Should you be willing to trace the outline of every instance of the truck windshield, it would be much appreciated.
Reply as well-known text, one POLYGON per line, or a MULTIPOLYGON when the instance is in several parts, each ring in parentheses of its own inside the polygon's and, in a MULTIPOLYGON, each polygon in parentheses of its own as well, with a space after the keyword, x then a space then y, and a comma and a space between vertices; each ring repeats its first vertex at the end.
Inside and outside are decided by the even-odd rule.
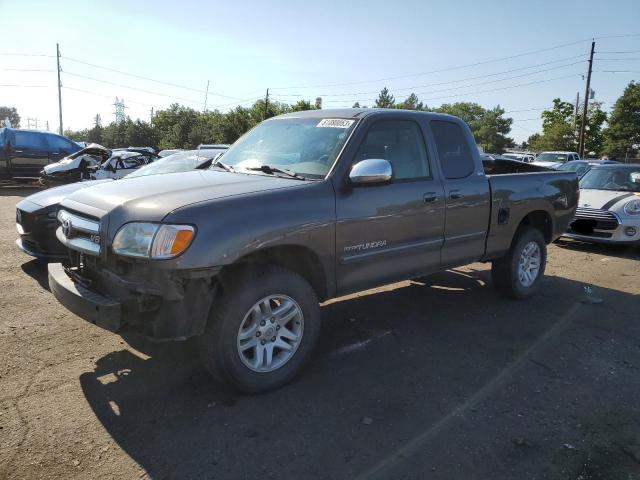
POLYGON ((640 192, 640 168, 636 169, 630 168, 594 168, 587 172, 580 181, 580 188, 585 189, 608 190, 621 191, 640 192))
POLYGON ((258 173, 255 169, 264 165, 292 172, 307 178, 321 179, 326 176, 356 123, 354 119, 288 118, 270 120, 260 124, 238 140, 224 155, 224 163, 239 171, 258 173))

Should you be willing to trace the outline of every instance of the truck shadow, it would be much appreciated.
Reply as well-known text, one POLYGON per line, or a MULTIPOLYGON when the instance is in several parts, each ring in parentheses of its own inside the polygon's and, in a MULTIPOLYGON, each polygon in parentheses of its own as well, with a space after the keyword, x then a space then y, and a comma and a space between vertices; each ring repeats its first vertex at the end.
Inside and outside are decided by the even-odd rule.
MULTIPOLYGON (((146 345, 136 337, 137 354, 129 349, 113 352, 97 360, 95 370, 83 373, 79 380, 85 396, 100 422, 122 449, 153 478, 349 478, 366 469, 453 410, 499 374, 583 298, 583 284, 558 277, 546 277, 540 296, 519 303, 502 299, 492 290, 488 270, 472 271, 449 271, 426 278, 335 300, 322 306, 323 332, 316 356, 299 380, 279 390, 258 396, 239 396, 213 381, 198 363, 192 342, 146 345)), ((629 302, 634 296, 609 290, 595 292, 613 302, 629 302)), ((601 315, 613 315, 595 304, 601 315)))

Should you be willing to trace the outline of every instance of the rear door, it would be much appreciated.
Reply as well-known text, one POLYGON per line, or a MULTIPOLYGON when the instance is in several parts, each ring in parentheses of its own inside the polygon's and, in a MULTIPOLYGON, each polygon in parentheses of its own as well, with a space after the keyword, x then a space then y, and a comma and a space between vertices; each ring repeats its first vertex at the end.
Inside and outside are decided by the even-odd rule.
POLYGON ((49 147, 46 138, 46 134, 40 132, 20 130, 14 130, 14 143, 11 147, 10 160, 11 168, 13 176, 19 176, 23 175, 36 176, 49 161, 49 147))
POLYGON ((400 119, 394 120, 377 120, 370 124, 354 157, 350 159, 351 165, 365 159, 386 159, 393 165, 393 179, 389 184, 370 186, 349 186, 336 192, 336 267, 338 290, 343 293, 435 271, 440 268, 440 251, 443 240, 444 210, 443 189, 441 182, 435 175, 428 157, 422 128, 416 121, 400 119))
POLYGON ((480 163, 475 161, 473 149, 477 148, 473 139, 458 123, 444 120, 431 120, 430 126, 434 143, 443 177, 446 207, 445 211, 444 244, 442 250, 442 265, 446 267, 463 264, 478 260, 484 255, 490 212, 490 192, 488 180, 483 171, 480 163))

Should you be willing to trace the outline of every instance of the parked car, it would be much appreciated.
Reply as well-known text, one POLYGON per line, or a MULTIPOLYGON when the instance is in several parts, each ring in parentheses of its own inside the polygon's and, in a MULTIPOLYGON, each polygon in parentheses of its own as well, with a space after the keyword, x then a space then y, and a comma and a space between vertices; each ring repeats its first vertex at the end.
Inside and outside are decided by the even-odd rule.
POLYGON ((619 164, 619 162, 611 160, 598 160, 595 159, 591 160, 574 160, 561 164, 555 168, 556 170, 567 171, 575 171, 579 179, 594 166, 596 165, 615 164, 619 164))
POLYGON ((93 143, 58 162, 46 165, 40 173, 40 183, 48 187, 76 182, 89 178, 89 171, 98 167, 103 163, 111 156, 112 152, 101 145, 93 143))
POLYGON ((244 135, 215 164, 219 169, 166 174, 160 181, 149 176, 102 184, 73 193, 61 202, 57 238, 69 248, 71 268, 51 263, 48 268, 49 287, 60 303, 90 322, 113 331, 130 328, 154 338, 180 340, 197 335, 201 359, 208 370, 244 392, 259 392, 275 388, 294 378, 309 358, 320 333, 319 301, 477 261, 491 261, 494 284, 504 295, 524 299, 537 291, 546 266, 546 245, 564 232, 574 215, 578 197, 578 182, 574 172, 542 172, 486 176, 470 128, 458 118, 442 114, 385 109, 346 109, 297 112, 266 120, 244 135))
POLYGON ((580 240, 599 243, 622 243, 627 244, 640 242, 640 165, 607 164, 594 166, 580 179, 580 200, 575 217, 564 236, 580 240))
POLYGON ((110 150, 93 143, 91 146, 59 162, 45 166, 40 175, 40 183, 46 186, 52 186, 75 182, 86 179, 120 178, 140 167, 160 157, 143 148, 130 147, 110 150))
POLYGON ((161 158, 157 155, 149 152, 136 150, 132 151, 128 150, 124 150, 114 151, 111 157, 101 165, 89 173, 89 178, 97 180, 109 178, 116 179, 124 177, 141 167, 161 158))
POLYGON ((165 149, 167 150, 162 150, 158 152, 158 156, 160 157, 164 157, 177 153, 184 151, 185 150, 179 149, 165 149))
POLYGON ((505 153, 501 156, 508 158, 518 161, 526 163, 530 163, 534 161, 535 161, 535 157, 533 154, 525 153, 505 153))
MULTIPOLYGON (((68 258, 68 251, 57 239, 55 233, 57 226, 56 218, 61 200, 72 193, 91 186, 114 180, 114 178, 84 181, 60 186, 36 193, 25 198, 16 205, 16 227, 19 237, 16 241, 18 248, 29 255, 44 260, 62 260, 68 258)), ((218 150, 192 150, 161 159, 140 168, 128 175, 133 178, 143 176, 208 168, 212 162, 222 152, 218 150)))
POLYGON ((9 128, 0 128, 0 179, 37 180, 40 172, 45 165, 58 161, 67 156, 80 150, 81 146, 67 138, 53 133, 30 130, 24 130, 9 128))
POLYGON ((555 169, 564 163, 571 161, 580 160, 579 154, 575 152, 559 151, 552 151, 548 152, 542 152, 538 154, 534 162, 537 165, 555 169))

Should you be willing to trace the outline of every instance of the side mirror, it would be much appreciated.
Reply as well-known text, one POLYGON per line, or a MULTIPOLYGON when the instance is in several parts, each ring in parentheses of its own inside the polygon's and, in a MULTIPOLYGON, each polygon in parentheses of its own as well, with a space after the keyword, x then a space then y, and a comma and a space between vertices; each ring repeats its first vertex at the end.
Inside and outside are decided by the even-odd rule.
POLYGON ((365 159, 353 165, 349 174, 349 179, 353 185, 360 185, 364 186, 369 185, 378 185, 387 183, 391 181, 393 173, 391 163, 384 159, 365 159))

